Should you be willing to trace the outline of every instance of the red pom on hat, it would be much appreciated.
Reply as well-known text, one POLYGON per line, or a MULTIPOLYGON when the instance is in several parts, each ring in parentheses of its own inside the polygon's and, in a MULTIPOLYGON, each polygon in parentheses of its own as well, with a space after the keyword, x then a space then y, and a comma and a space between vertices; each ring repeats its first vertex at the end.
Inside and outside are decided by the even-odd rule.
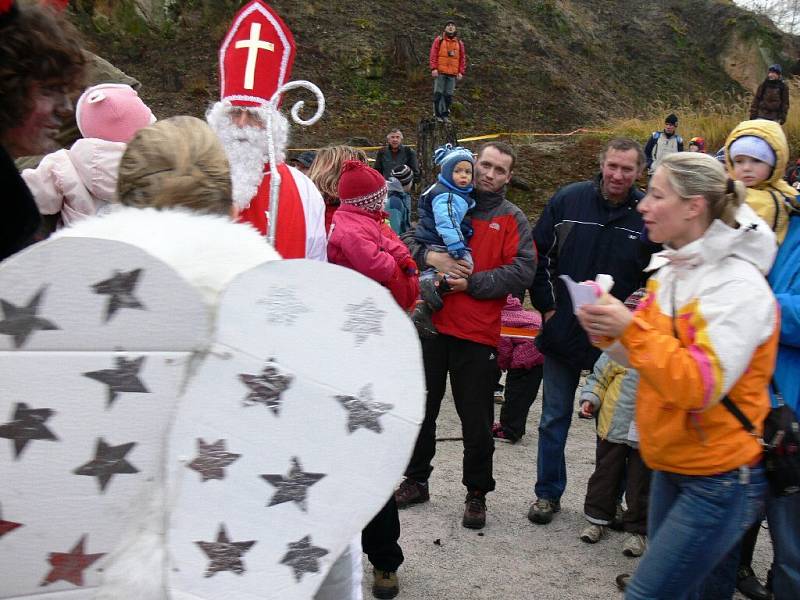
POLYGON ((388 191, 386 182, 381 173, 359 161, 349 160, 344 163, 338 186, 338 192, 341 203, 355 206, 364 210, 373 212, 382 209, 388 191))

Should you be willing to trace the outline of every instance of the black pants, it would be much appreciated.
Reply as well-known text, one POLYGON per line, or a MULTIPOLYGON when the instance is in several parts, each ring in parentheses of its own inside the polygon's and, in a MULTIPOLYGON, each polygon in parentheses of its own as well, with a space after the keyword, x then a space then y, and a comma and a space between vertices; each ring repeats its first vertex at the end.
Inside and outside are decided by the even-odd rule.
POLYGON ((526 433, 526 423, 530 409, 538 393, 543 375, 543 365, 538 365, 528 369, 518 369, 512 368, 507 371, 505 383, 505 400, 500 413, 500 422, 506 434, 513 440, 518 440, 526 433))
POLYGON ((739 566, 752 567, 752 562, 754 551, 761 525, 761 519, 758 519, 747 531, 744 535, 741 541, 741 551, 740 555, 739 566))
POLYGON ((494 442, 491 431, 494 415, 493 393, 496 380, 496 350, 492 347, 439 333, 434 339, 422 340, 423 357, 427 392, 425 416, 406 475, 410 479, 423 482, 427 481, 433 469, 431 463, 435 454, 436 438, 436 423, 445 391, 448 372, 456 410, 461 421, 464 446, 462 483, 469 489, 486 493, 495 489, 495 482, 492 475, 494 442))
POLYGON ((368 559, 375 569, 382 571, 396 571, 405 559, 398 541, 400 536, 400 525, 397 505, 393 494, 388 502, 375 516, 362 532, 361 541, 363 551, 368 555, 368 559))
POLYGON ((647 509, 651 471, 643 462, 637 449, 624 444, 610 442, 597 437, 596 467, 588 483, 584 507, 584 514, 594 522, 610 524, 615 516, 620 484, 627 471, 626 496, 627 509, 623 517, 624 531, 646 535, 647 531, 647 509))

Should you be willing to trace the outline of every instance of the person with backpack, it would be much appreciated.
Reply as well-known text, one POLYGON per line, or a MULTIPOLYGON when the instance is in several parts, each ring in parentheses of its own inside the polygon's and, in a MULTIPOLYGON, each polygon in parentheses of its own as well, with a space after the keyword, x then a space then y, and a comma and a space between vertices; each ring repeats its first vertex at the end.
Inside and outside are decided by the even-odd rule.
POLYGON ((435 38, 430 49, 429 64, 434 82, 434 114, 437 120, 444 121, 448 120, 456 81, 461 81, 466 69, 466 54, 463 41, 457 36, 455 20, 448 20, 443 33, 435 38))
POLYGON ((789 108, 789 94, 788 87, 782 78, 782 68, 780 64, 774 64, 769 67, 767 77, 758 87, 750 107, 750 119, 765 119, 775 121, 782 125, 785 123, 789 108))
POLYGON ((653 132, 645 147, 644 152, 646 157, 648 174, 652 175, 661 160, 670 154, 684 151, 684 145, 682 137, 676 133, 678 121, 677 117, 674 113, 666 116, 664 130, 653 132))

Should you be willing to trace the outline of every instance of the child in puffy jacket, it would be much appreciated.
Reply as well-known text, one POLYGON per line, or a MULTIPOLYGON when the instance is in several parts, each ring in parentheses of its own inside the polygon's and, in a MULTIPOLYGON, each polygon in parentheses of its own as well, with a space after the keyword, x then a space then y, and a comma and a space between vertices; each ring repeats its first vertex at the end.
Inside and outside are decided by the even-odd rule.
MULTIPOLYGON (((646 549, 647 511, 650 477, 651 473, 638 452, 638 435, 635 425, 635 407, 639 376, 635 369, 625 367, 611 359, 607 353, 603 353, 597 360, 580 393, 579 401, 581 416, 586 418, 597 417, 596 467, 588 483, 584 506, 585 517, 590 524, 581 531, 581 541, 595 543, 605 536, 608 528, 615 520, 621 487, 624 483, 627 508, 622 517, 622 528, 627 532, 622 549, 624 555, 634 557, 641 556, 646 549)), ((625 304, 631 311, 635 309, 645 292, 643 288, 627 297, 625 304)))
POLYGON ((327 249, 329 262, 353 269, 387 287, 399 305, 407 311, 414 307, 419 293, 419 284, 416 265, 407 248, 385 222, 386 215, 382 210, 387 194, 387 184, 380 173, 359 161, 349 160, 344 163, 338 186, 340 206, 333 215, 327 249))
POLYGON ((127 144, 139 129, 149 126, 156 120, 149 108, 143 103, 134 89, 125 84, 100 84, 89 88, 81 95, 76 105, 76 122, 83 138, 75 142, 70 149, 63 149, 45 156, 36 169, 24 169, 22 176, 32 193, 41 213, 45 215, 59 215, 59 226, 67 226, 83 218, 96 215, 113 201, 116 193, 118 166, 127 144))
MULTIPOLYGON (((507 371, 505 383, 505 400, 501 409, 500 421, 494 424, 492 430, 493 436, 498 440, 516 443, 525 433, 528 414, 531 406, 537 396, 542 379, 544 358, 535 345, 533 337, 514 336, 511 331, 509 335, 503 335, 498 344, 498 368, 507 371)), ((504 328, 513 328, 532 333, 541 328, 541 317, 538 312, 525 310, 519 299, 509 293, 507 302, 501 313, 501 323, 504 328)))
MULTIPOLYGON (((470 194, 473 189, 474 156, 468 149, 448 144, 437 149, 434 156, 435 163, 440 167, 438 181, 425 191, 418 200, 418 221, 415 231, 415 238, 430 250, 446 252, 454 259, 473 263, 468 243, 472 233, 472 228, 466 216, 468 211, 476 205, 470 194)), ((432 313, 442 308, 443 300, 441 296, 450 290, 447 278, 433 269, 427 269, 420 278, 422 300, 414 314, 414 321, 421 336, 425 338, 436 336, 437 332, 431 320, 432 313)))

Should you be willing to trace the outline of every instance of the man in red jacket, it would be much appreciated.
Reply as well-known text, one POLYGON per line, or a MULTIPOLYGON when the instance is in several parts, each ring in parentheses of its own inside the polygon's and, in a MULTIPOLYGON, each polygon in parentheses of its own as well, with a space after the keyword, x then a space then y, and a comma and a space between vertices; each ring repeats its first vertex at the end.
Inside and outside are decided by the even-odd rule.
POLYGON ((466 54, 463 42, 457 37, 456 25, 453 20, 448 20, 443 33, 435 38, 431 47, 429 59, 431 74, 435 81, 434 86, 434 116, 440 120, 448 120, 456 80, 461 80, 465 72, 466 66, 466 54))
POLYGON ((403 481, 395 495, 399 507, 426 502, 429 498, 428 480, 432 470, 431 462, 435 453, 437 419, 449 374, 454 402, 462 424, 464 450, 462 482, 467 490, 462 526, 474 529, 484 528, 486 516, 485 495, 496 487, 492 474, 494 445, 491 429, 494 415, 493 397, 497 371, 497 345, 500 338, 500 316, 508 293, 520 293, 532 284, 536 269, 536 253, 528 220, 521 210, 505 198, 504 188, 511 178, 515 157, 512 146, 499 142, 489 142, 480 149, 475 164, 476 205, 470 214, 473 234, 469 242, 475 268, 466 261, 452 259, 447 252, 435 252, 416 242, 413 229, 402 236, 418 265, 433 267, 449 276, 448 282, 453 292, 444 295, 444 307, 432 316, 439 335, 421 341, 427 388, 426 413, 415 448, 403 481))

